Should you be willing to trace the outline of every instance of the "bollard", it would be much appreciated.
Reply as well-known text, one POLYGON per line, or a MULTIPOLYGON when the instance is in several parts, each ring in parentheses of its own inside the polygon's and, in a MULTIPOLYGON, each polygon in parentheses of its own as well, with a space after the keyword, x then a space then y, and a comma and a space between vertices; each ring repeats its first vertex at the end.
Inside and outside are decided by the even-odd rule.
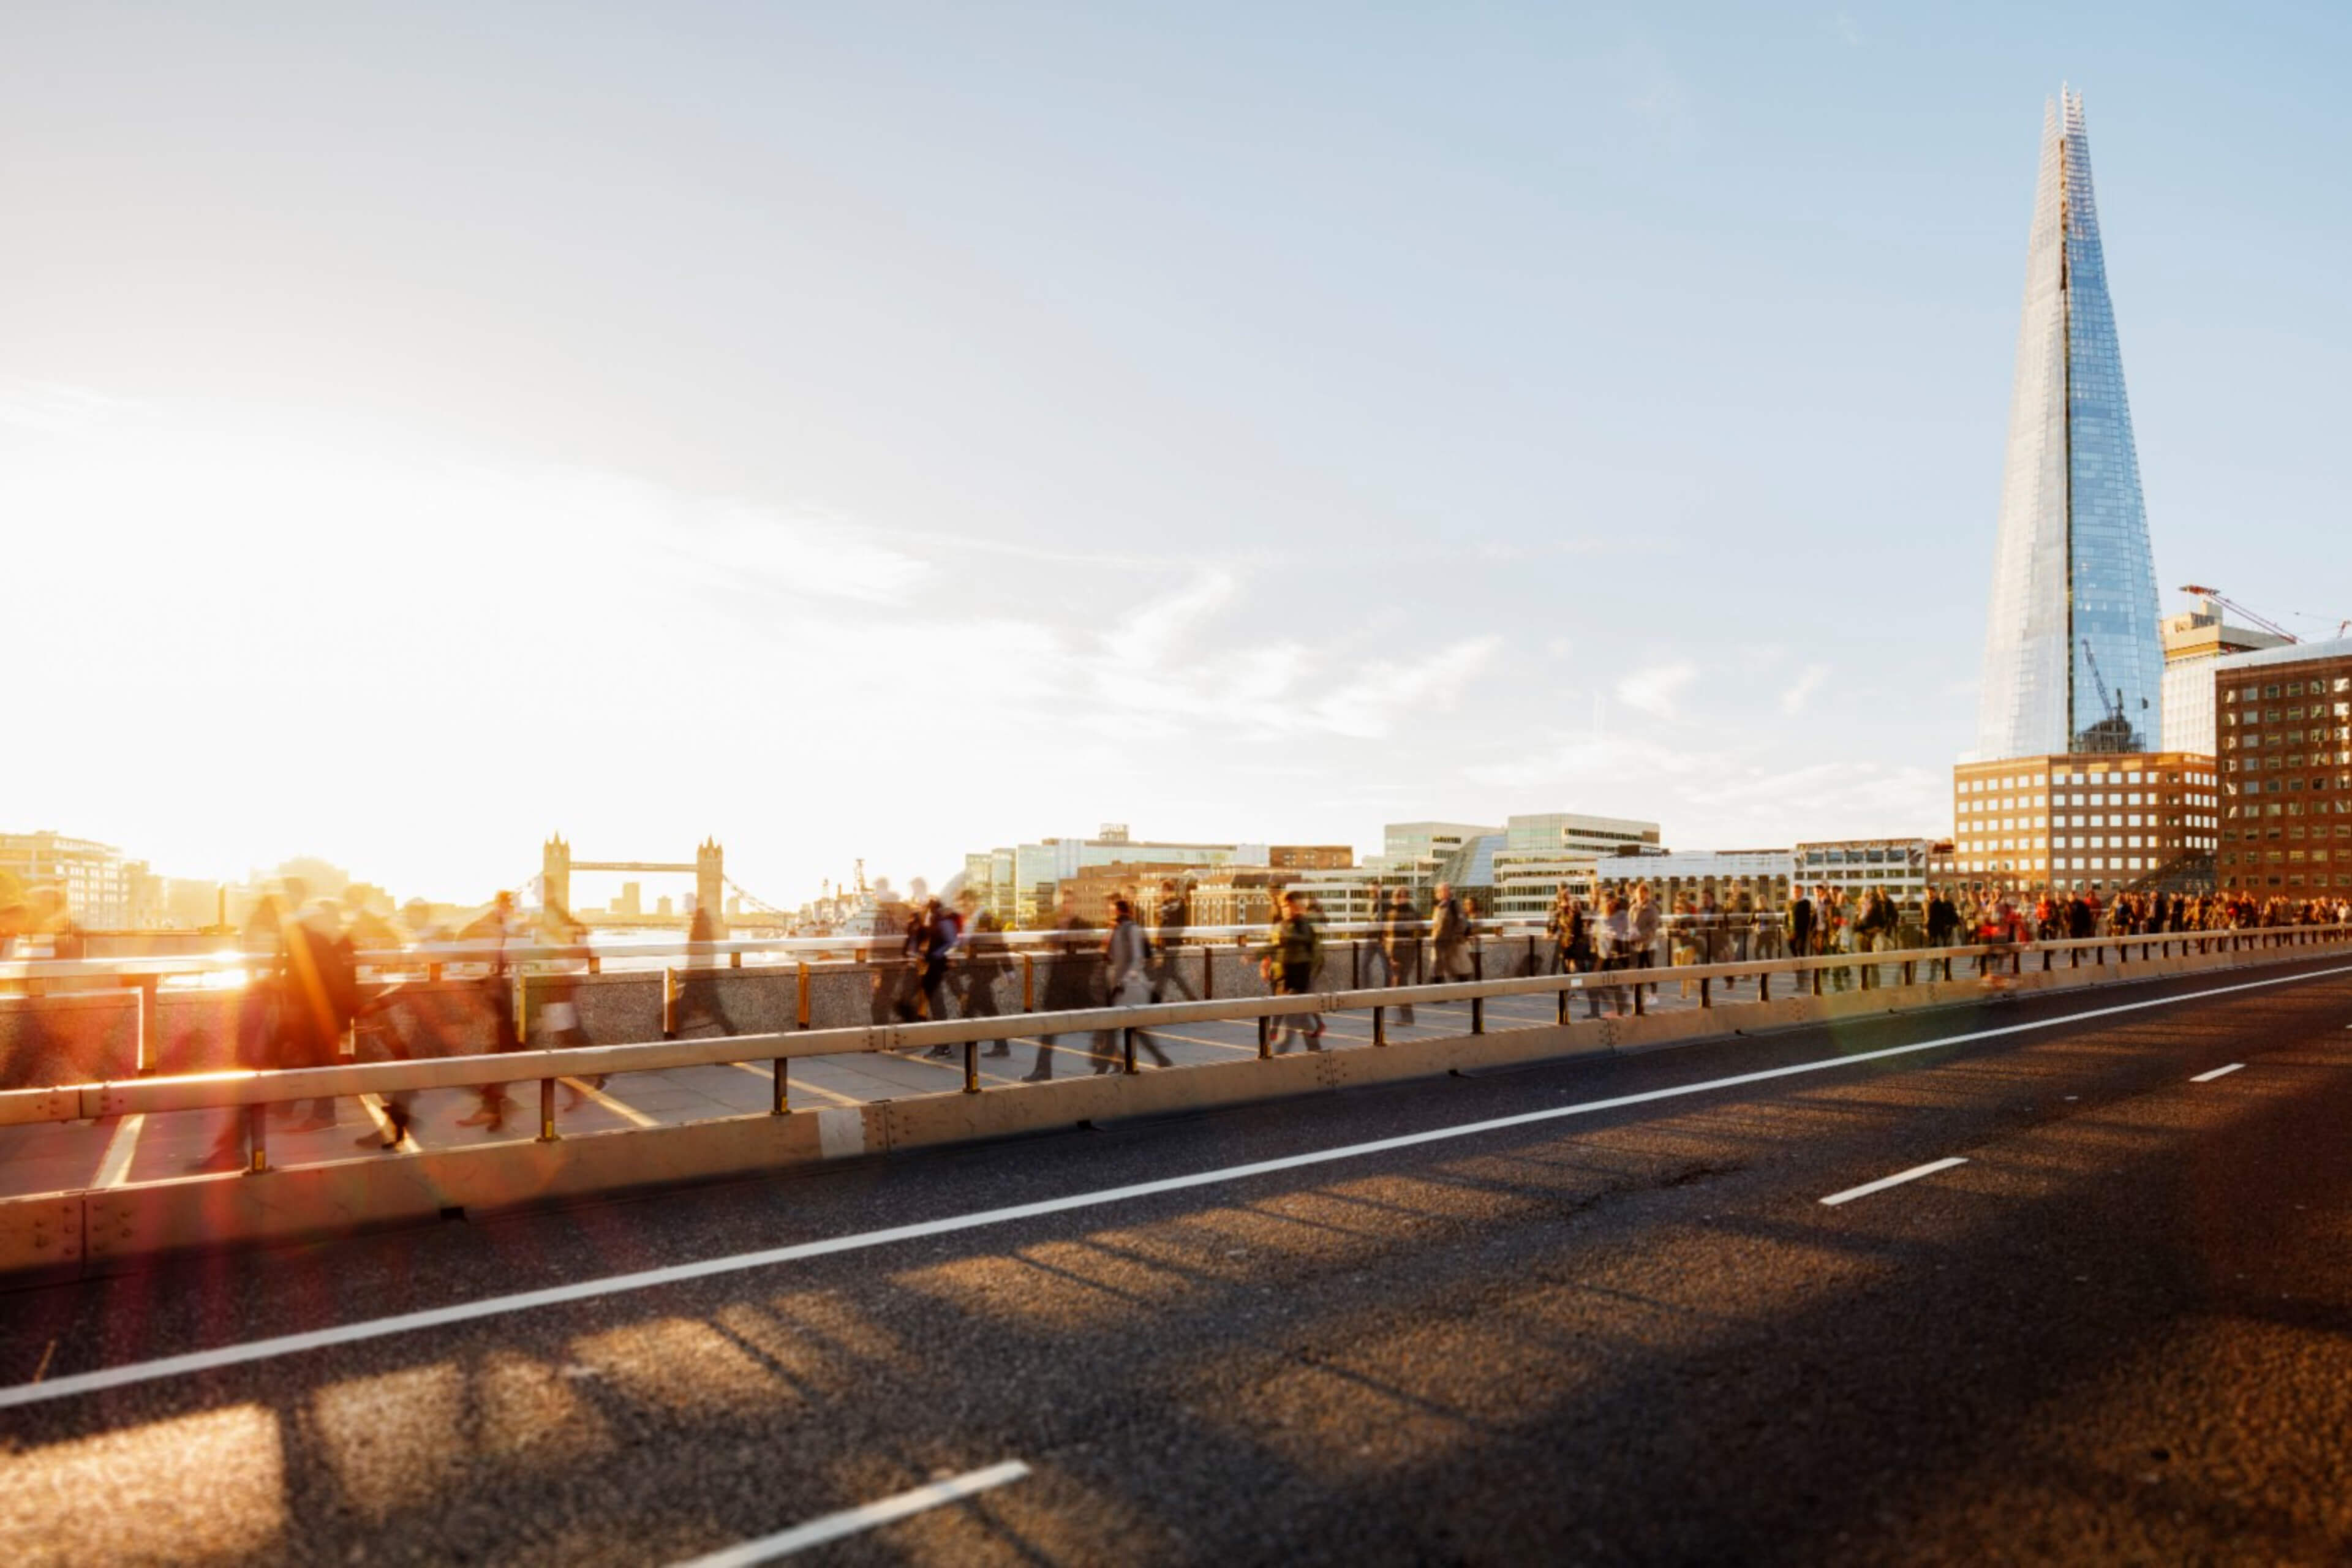
POLYGON ((246 1108, 246 1118, 249 1156, 247 1173, 253 1175, 267 1173, 269 1169, 266 1151, 267 1105, 254 1104, 246 1108))
POLYGON ((772 1061, 772 1091, 771 1114, 780 1116, 788 1113, 788 1058, 778 1058, 772 1061))
POLYGON ((551 1142, 557 1141, 558 1135, 555 1130, 555 1092, 556 1079, 543 1078, 540 1082, 540 1112, 541 1129, 537 1142, 551 1142))

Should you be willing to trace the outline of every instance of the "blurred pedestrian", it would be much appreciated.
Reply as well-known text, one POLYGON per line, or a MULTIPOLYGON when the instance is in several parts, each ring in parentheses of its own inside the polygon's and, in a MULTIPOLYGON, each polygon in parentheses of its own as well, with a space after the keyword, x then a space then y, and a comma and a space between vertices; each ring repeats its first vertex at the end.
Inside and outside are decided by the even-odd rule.
MULTIPOLYGON (((1129 899, 1116 896, 1110 902, 1111 927, 1106 942, 1106 988, 1110 1005, 1120 1008, 1148 1005, 1153 999, 1148 967, 1146 939, 1129 899)), ((1144 1029, 1133 1028, 1127 1031, 1139 1047, 1148 1051, 1160 1068, 1173 1066, 1172 1061, 1144 1029)), ((1098 1059, 1096 1072, 1107 1071, 1113 1063, 1098 1059)))
MULTIPOLYGON (((1273 927, 1263 957, 1275 994, 1311 995, 1320 954, 1320 937, 1307 910, 1306 900, 1297 891, 1283 893, 1280 916, 1273 927)), ((1320 1051, 1325 1026, 1318 1012, 1303 1015, 1285 1015, 1277 1030, 1277 1050, 1286 1052, 1291 1037, 1302 1038, 1309 1051, 1320 1051)))
MULTIPOLYGON (((1095 1000, 1091 981, 1091 925, 1078 913, 1074 893, 1065 889, 1058 898, 1055 922, 1055 939, 1049 962, 1045 989, 1039 1004, 1042 1012, 1072 1011, 1091 1006, 1095 1000)), ((1053 1053, 1058 1034, 1041 1033, 1033 1068, 1023 1081, 1044 1081, 1053 1078, 1053 1053)), ((1097 1036, 1095 1055, 1102 1054, 1097 1036)))
MULTIPOLYGON (((1415 910, 1408 889, 1401 886, 1394 890, 1381 927, 1381 946, 1391 987, 1418 986, 1422 978, 1423 925, 1415 910)), ((1409 1000, 1398 1006, 1398 1022, 1408 1026, 1414 1023, 1414 1012, 1409 1000)))

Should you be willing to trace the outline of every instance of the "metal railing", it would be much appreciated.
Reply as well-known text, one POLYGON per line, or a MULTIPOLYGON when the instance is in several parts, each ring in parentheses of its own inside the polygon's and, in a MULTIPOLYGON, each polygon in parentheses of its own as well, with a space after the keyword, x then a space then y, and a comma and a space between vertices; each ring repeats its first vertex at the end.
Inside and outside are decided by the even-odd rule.
POLYGON ((1669 982, 1696 985, 1698 1008, 1718 1006, 1719 989, 1753 981, 1757 1004, 1771 1001, 1776 979, 1787 982, 1790 994, 1822 994, 1826 975, 1858 969, 1864 991, 1885 970, 1899 969, 1901 984, 1967 973, 1988 980, 2066 966, 2153 961, 2179 954, 2321 948, 2352 941, 2352 924, 2096 937, 2053 942, 1840 954, 1664 968, 1624 967, 1591 972, 1119 1007, 1112 1006, 920 1022, 294 1068, 163 1077, 0 1091, 0 1125, 58 1122, 130 1114, 244 1108, 250 1172, 268 1170, 265 1108, 284 1101, 539 1081, 541 1141, 557 1142, 554 1089, 564 1079, 751 1061, 772 1063, 773 1115, 789 1109, 788 1066, 793 1059, 961 1046, 964 1092, 980 1092, 977 1048, 983 1043, 1047 1035, 1115 1034, 1120 1071, 1137 1073, 1137 1033, 1191 1022, 1257 1020, 1259 1058, 1270 1056, 1273 1019, 1308 1014, 1370 1013, 1373 1047, 1385 1046, 1389 1008, 1467 1002, 1470 1035, 1486 1034, 1485 1003, 1496 998, 1553 994, 1562 1026, 1571 995, 1594 992, 1630 999, 1631 1012, 1645 1012, 1644 991, 1669 982))

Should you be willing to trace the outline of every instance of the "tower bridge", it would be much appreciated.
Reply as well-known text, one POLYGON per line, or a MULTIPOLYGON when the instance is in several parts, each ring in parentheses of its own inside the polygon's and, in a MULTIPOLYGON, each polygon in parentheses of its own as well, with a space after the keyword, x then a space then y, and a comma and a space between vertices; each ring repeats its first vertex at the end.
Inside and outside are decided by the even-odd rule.
POLYGON ((624 925, 635 929, 688 929, 692 914, 617 914, 602 910, 582 915, 572 900, 572 874, 576 871, 691 875, 695 878, 694 909, 708 911, 720 935, 726 928, 724 850, 713 838, 698 846, 691 862, 664 862, 625 860, 588 860, 576 858, 568 841, 558 833, 542 845, 541 889, 543 903, 565 910, 594 925, 624 925))

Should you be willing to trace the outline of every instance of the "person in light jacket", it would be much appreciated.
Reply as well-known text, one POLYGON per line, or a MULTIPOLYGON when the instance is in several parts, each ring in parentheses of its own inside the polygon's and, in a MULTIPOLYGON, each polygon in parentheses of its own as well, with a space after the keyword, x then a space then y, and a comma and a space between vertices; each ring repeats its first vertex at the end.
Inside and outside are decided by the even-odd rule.
MULTIPOLYGON (((1117 896, 1110 900, 1111 926, 1106 943, 1106 984, 1110 1005, 1116 1007, 1142 1006, 1152 1002, 1148 941, 1128 899, 1117 896)), ((1160 1067, 1173 1066, 1171 1060, 1145 1030, 1139 1028, 1130 1031, 1137 1045, 1149 1052, 1160 1067)), ((1098 1074, 1109 1070, 1118 1059, 1112 1052, 1098 1052, 1094 1070, 1098 1074)))

